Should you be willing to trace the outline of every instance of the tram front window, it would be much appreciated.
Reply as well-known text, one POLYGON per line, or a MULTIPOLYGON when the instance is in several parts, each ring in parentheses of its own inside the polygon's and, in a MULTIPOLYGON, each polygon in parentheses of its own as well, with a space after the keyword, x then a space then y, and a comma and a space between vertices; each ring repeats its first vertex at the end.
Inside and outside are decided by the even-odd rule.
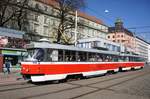
POLYGON ((39 61, 43 61, 44 59, 44 54, 45 56, 44 51, 44 49, 40 48, 38 49, 36 49, 28 50, 29 56, 29 58, 35 59, 39 61))
POLYGON ((44 59, 44 50, 42 49, 37 49, 35 52, 34 56, 32 57, 35 59, 40 60, 38 61, 43 61, 44 59))

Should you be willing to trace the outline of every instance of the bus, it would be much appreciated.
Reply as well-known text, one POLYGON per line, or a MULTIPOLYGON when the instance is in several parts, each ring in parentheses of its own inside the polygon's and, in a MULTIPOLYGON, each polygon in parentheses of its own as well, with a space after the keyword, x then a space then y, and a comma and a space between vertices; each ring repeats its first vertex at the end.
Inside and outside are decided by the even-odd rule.
POLYGON ((144 59, 141 57, 137 55, 125 54, 119 52, 107 51, 97 49, 87 48, 81 48, 71 45, 53 44, 45 41, 41 41, 39 42, 33 42, 29 44, 27 44, 28 58, 21 62, 21 73, 25 79, 29 79, 33 82, 55 81, 59 81, 72 77, 74 78, 79 77, 85 77, 101 75, 105 74, 109 72, 115 72, 134 69, 139 69, 144 67, 144 59))

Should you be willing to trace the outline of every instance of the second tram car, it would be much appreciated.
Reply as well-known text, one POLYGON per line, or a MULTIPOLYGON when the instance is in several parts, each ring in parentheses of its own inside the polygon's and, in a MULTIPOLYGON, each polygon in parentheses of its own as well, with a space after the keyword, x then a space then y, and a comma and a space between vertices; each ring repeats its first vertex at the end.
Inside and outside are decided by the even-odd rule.
POLYGON ((94 76, 107 73, 108 72, 113 71, 111 72, 116 72, 126 70, 142 68, 144 67, 144 61, 142 57, 135 55, 126 54, 122 54, 118 52, 107 51, 95 49, 85 48, 80 48, 72 46, 63 45, 59 44, 52 44, 48 42, 34 42, 32 43, 27 45, 28 57, 25 61, 21 63, 22 69, 21 67, 21 72, 24 78, 27 78, 32 80, 32 82, 52 81, 57 80, 61 80, 65 79, 70 76, 79 76, 79 75, 83 77, 94 76))

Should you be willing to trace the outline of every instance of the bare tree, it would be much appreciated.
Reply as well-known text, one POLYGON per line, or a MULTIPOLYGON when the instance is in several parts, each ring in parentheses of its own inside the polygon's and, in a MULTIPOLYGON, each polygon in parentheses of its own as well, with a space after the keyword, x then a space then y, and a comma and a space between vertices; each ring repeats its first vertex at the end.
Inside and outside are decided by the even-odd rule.
POLYGON ((62 39, 63 41, 64 39, 64 43, 70 43, 68 42, 73 36, 74 35, 70 34, 70 37, 65 37, 65 32, 70 29, 74 28, 74 19, 72 18, 71 17, 72 14, 74 17, 75 13, 74 15, 75 10, 79 10, 81 8, 85 6, 85 4, 84 0, 54 0, 52 1, 56 2, 55 8, 56 6, 58 10, 58 17, 60 18, 60 22, 57 29, 57 41, 55 42, 60 43, 62 39))
POLYGON ((15 20, 17 23, 19 31, 20 30, 22 29, 22 24, 25 19, 26 9, 24 8, 28 6, 28 1, 30 0, 0 0, 0 26, 3 27, 7 26, 10 21, 15 20))
POLYGON ((22 30, 22 28, 25 23, 28 19, 27 18, 27 8, 29 8, 28 2, 30 1, 28 0, 20 0, 20 2, 18 4, 19 10, 18 8, 18 13, 16 13, 16 17, 19 30, 22 30))

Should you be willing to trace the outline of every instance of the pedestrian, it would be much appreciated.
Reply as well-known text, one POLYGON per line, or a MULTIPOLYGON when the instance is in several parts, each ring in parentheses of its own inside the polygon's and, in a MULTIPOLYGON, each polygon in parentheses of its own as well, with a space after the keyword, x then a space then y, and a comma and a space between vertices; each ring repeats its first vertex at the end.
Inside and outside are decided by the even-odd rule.
POLYGON ((5 66, 7 70, 8 74, 10 74, 10 69, 11 63, 8 61, 6 61, 5 66))

